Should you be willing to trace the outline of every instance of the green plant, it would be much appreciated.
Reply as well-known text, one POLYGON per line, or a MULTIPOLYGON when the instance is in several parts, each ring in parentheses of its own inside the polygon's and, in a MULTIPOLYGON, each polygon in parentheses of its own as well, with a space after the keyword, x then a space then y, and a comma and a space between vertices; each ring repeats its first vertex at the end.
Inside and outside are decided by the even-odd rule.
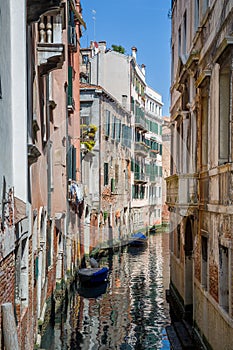
POLYGON ((83 124, 81 126, 80 124, 81 134, 81 143, 85 145, 88 150, 91 151, 93 148, 95 144, 95 140, 94 142, 96 131, 97 133, 98 128, 96 125, 92 124, 89 125, 83 124))
POLYGON ((125 54, 125 48, 120 45, 114 45, 113 43, 112 47, 113 51, 118 52, 122 54, 125 54))

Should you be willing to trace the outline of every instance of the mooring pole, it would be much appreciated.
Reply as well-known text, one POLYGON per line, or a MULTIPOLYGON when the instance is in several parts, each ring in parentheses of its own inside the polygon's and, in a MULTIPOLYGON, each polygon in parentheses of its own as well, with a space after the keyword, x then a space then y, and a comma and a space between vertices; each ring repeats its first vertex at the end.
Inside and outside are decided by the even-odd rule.
POLYGON ((4 344, 4 348, 7 350, 19 350, 19 346, 18 341, 17 332, 14 314, 12 303, 7 302, 9 303, 5 303, 1 305, 2 313, 2 320, 3 330, 4 344))

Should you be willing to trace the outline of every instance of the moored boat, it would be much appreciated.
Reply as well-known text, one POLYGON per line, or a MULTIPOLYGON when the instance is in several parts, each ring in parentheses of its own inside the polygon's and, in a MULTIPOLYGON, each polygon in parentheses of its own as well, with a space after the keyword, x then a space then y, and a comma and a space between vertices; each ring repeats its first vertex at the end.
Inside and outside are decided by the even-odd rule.
POLYGON ((85 268, 79 269, 78 273, 79 279, 81 283, 88 283, 90 284, 101 283, 107 280, 108 273, 109 269, 106 267, 92 267, 90 268, 85 268))
POLYGON ((146 244, 148 239, 142 232, 136 232, 138 233, 133 234, 130 239, 129 244, 133 246, 142 246, 146 244))

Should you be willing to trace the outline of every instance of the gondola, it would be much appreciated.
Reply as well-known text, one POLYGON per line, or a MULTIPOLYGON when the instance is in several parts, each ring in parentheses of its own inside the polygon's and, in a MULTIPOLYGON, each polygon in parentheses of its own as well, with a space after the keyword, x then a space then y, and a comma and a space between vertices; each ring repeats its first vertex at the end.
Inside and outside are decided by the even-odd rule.
POLYGON ((109 269, 106 267, 92 267, 88 268, 83 268, 79 269, 78 274, 80 282, 83 283, 94 284, 101 283, 107 280, 108 273, 109 269))
POLYGON ((143 246, 147 244, 147 242, 148 238, 141 232, 136 232, 138 233, 133 234, 130 239, 129 244, 129 245, 134 246, 143 246))

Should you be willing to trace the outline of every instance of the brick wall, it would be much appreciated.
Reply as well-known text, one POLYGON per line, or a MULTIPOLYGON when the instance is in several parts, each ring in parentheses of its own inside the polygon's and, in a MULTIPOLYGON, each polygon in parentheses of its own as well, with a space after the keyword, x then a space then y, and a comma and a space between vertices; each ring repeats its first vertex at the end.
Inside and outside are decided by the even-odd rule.
MULTIPOLYGON (((15 269, 15 257, 13 251, 12 253, 7 256, 7 257, 0 261, 0 306, 4 303, 9 302, 13 304, 14 306, 14 299, 15 279, 14 275, 15 269)), ((1 307, 0 309, 0 337, 1 339, 2 329, 2 322, 1 307)), ((1 341, 0 339, 0 343, 1 345, 1 341)))

